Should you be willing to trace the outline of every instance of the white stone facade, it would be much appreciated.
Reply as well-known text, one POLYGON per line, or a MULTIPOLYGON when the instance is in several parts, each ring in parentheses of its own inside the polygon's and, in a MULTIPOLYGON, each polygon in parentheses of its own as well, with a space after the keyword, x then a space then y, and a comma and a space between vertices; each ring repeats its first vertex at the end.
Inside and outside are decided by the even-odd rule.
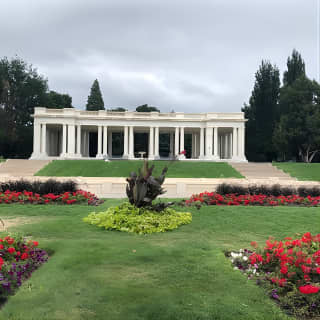
POLYGON ((246 162, 245 151, 245 119, 243 113, 163 113, 153 112, 149 113, 131 112, 85 111, 71 108, 59 109, 35 108, 34 121, 34 145, 31 159, 87 159, 91 158, 102 159, 135 159, 143 157, 150 159, 169 159, 215 161, 235 161, 246 162), (189 139, 188 159, 180 153, 185 149, 185 139, 189 139), (139 133, 145 143, 138 146, 135 142, 135 137, 139 133), (164 150, 161 154, 159 145, 164 150))

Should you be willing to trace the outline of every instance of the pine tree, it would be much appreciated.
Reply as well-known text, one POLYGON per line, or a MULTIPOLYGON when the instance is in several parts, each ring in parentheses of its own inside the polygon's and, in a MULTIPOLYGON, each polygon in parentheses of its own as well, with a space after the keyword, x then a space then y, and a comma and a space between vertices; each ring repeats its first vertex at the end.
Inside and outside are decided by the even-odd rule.
POLYGON ((273 159, 275 155, 275 151, 272 142, 272 137, 278 110, 278 103, 280 88, 280 76, 278 68, 270 63, 269 61, 263 61, 255 75, 255 83, 249 103, 242 110, 248 120, 246 127, 246 146, 248 160, 261 161, 269 161, 273 159))
POLYGON ((86 108, 86 110, 91 111, 105 110, 104 105, 104 103, 98 80, 96 79, 93 83, 92 87, 91 88, 90 94, 88 97, 86 108))
POLYGON ((305 63, 301 56, 301 55, 298 51, 294 49, 292 53, 291 57, 288 57, 287 62, 287 68, 288 70, 284 72, 283 82, 284 86, 292 85, 298 78, 306 76, 305 69, 305 63))

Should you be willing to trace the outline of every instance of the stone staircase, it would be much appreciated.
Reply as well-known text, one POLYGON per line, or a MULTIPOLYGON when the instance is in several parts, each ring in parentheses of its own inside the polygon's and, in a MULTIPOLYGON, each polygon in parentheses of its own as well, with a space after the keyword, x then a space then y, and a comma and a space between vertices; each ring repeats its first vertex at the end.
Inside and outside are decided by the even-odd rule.
POLYGON ((238 171, 247 179, 255 180, 258 179, 262 179, 270 181, 271 180, 275 180, 276 183, 278 181, 276 180, 297 181, 297 179, 292 177, 288 174, 284 172, 276 167, 271 164, 273 163, 258 163, 251 162, 247 163, 230 163, 234 169, 238 171))
POLYGON ((18 177, 32 176, 38 171, 50 162, 52 160, 29 160, 13 159, 9 159, 5 162, 0 164, 0 177, 5 177, 9 176, 18 177))

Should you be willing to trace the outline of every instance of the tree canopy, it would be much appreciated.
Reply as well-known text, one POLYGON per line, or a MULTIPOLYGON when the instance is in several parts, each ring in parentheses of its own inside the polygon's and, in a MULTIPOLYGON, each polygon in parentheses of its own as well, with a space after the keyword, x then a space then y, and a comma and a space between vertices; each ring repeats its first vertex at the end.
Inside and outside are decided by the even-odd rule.
POLYGON ((117 107, 115 108, 108 109, 108 111, 113 112, 125 112, 128 110, 122 107, 117 107))
POLYGON ((19 57, 15 57, 11 59, 5 57, 0 59, 0 156, 9 157, 29 157, 32 152, 33 140, 33 121, 32 116, 35 107, 48 107, 52 108, 71 107, 72 98, 68 95, 59 93, 52 91, 48 92, 48 85, 47 80, 43 76, 38 74, 37 70, 19 57))
POLYGON ((91 111, 105 110, 104 105, 104 103, 98 80, 94 80, 94 81, 90 91, 90 95, 88 97, 86 108, 86 110, 91 111))
POLYGON ((303 77, 306 75, 305 70, 305 63, 301 55, 298 51, 294 49, 291 56, 292 57, 288 57, 287 62, 287 70, 284 72, 283 81, 284 86, 292 85, 298 78, 303 77))
POLYGON ((55 91, 49 91, 49 93, 47 95, 46 107, 49 108, 54 108, 58 109, 67 108, 72 108, 72 97, 67 94, 61 94, 55 91))
POLYGON ((136 108, 136 112, 159 112, 161 111, 157 108, 152 106, 147 105, 149 104, 143 104, 145 105, 141 105, 136 108))
POLYGON ((0 155, 13 157, 18 156, 23 157, 29 155, 32 151, 32 132, 33 121, 31 116, 34 111, 34 107, 44 106, 46 102, 48 89, 47 80, 37 73, 37 70, 18 57, 11 59, 5 57, 0 60, 0 104, 2 124, 0 128, 0 136, 6 137, 0 141, 0 155))
POLYGON ((280 77, 278 68, 270 63, 269 61, 263 61, 255 75, 255 82, 253 91, 248 104, 242 109, 248 121, 246 128, 246 148, 249 159, 256 161, 271 161, 275 152, 272 142, 273 131, 277 115, 278 103, 280 88, 280 77))
POLYGON ((320 149, 320 87, 318 83, 305 77, 300 77, 290 85, 282 88, 280 98, 280 103, 281 115, 274 132, 273 139, 274 144, 283 160, 294 158, 298 158, 305 162, 311 162, 320 149))

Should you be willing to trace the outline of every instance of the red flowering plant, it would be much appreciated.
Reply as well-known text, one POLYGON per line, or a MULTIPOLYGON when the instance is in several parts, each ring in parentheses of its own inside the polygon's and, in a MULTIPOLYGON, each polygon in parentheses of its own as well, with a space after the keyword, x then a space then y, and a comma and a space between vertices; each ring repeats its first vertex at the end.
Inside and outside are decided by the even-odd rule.
POLYGON ((258 206, 290 206, 288 205, 297 206, 320 206, 320 196, 314 197, 309 196, 305 197, 302 197, 298 195, 280 196, 271 196, 260 194, 256 195, 244 194, 246 195, 231 194, 221 195, 217 193, 213 192, 206 192, 208 191, 198 194, 192 195, 189 199, 185 200, 184 204, 188 206, 195 205, 199 207, 202 205, 226 205, 233 206, 242 205, 249 206, 253 205, 258 206))
POLYGON ((239 253, 232 252, 228 254, 235 269, 238 269, 247 274, 249 278, 255 278, 258 284, 262 285, 268 289, 272 298, 278 301, 279 305, 286 309, 290 314, 301 317, 307 317, 320 316, 320 234, 313 236, 308 232, 301 237, 296 239, 287 236, 282 242, 269 238, 261 249, 255 241, 251 243, 253 250, 245 250, 241 249, 239 253))
POLYGON ((37 241, 28 240, 20 236, 15 236, 15 237, 8 235, 0 239, 0 298, 5 298, 6 296, 14 294, 17 289, 21 286, 22 282, 30 277, 33 271, 34 271, 42 264, 47 261, 48 257, 47 252, 39 248, 37 241))
POLYGON ((102 202, 93 194, 89 192, 81 190, 78 190, 74 192, 66 192, 62 194, 56 195, 51 193, 43 195, 27 191, 18 192, 7 190, 4 192, 0 192, 0 203, 10 204, 14 203, 29 204, 65 204, 69 205, 76 204, 81 204, 96 205, 102 202))

